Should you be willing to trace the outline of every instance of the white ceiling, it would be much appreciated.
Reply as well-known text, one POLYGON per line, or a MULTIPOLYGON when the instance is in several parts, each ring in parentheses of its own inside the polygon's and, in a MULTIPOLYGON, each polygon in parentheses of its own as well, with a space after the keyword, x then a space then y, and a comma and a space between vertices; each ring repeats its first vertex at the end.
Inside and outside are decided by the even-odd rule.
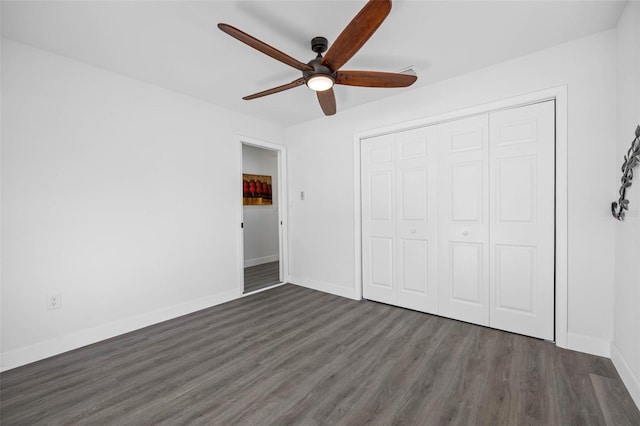
MULTIPOLYGON (((292 81, 301 76, 299 72, 252 49, 218 30, 215 24, 222 22, 230 24, 304 62, 311 60, 315 55, 310 49, 310 38, 319 35, 327 37, 330 44, 362 7, 366 1, 104 1, 6 1, 2 0, 2 35, 6 38, 47 50, 219 105, 226 108, 262 118, 285 126, 323 117, 314 93, 304 86, 255 100, 243 101, 242 96, 292 81)), ((616 26, 625 1, 424 1, 396 0, 389 16, 369 41, 343 68, 397 72, 412 65, 420 77, 414 85, 405 89, 373 89, 339 86, 335 88, 339 115, 342 110, 494 64, 616 26)))

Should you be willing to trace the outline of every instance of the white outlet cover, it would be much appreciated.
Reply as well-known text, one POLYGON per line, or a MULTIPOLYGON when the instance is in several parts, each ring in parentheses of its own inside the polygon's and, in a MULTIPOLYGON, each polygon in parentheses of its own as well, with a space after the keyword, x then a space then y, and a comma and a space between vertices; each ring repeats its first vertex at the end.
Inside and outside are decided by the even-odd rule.
POLYGON ((60 309, 62 304, 62 294, 60 293, 56 293, 54 294, 48 294, 46 298, 46 310, 60 309))

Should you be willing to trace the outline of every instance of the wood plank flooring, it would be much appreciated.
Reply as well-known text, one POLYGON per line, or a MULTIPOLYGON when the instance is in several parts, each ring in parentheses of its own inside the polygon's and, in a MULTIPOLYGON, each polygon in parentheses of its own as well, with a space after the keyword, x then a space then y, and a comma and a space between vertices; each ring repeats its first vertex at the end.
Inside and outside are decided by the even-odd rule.
POLYGON ((77 424, 106 425, 363 425, 640 425, 640 414, 620 380, 610 360, 557 348, 551 343, 368 301, 353 301, 289 284, 9 371, 0 375, 0 424, 5 425, 77 424))
POLYGON ((280 283, 279 274, 279 261, 276 261, 245 268, 244 271, 244 293, 255 291, 272 285, 280 283))

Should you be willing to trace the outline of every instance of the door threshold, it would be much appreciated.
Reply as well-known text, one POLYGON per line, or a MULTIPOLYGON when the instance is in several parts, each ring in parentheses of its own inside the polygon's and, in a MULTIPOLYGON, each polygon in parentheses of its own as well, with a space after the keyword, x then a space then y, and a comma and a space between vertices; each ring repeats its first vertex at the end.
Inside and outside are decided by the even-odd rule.
POLYGON ((287 283, 283 282, 280 282, 275 284, 271 285, 255 290, 247 292, 243 292, 242 296, 241 297, 252 295, 268 290, 279 287, 287 283))

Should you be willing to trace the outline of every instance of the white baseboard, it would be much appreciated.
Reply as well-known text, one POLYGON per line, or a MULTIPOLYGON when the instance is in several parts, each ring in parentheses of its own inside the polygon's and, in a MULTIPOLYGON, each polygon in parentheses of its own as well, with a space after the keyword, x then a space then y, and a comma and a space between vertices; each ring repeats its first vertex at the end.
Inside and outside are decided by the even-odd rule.
POLYGON ((614 341, 611 344, 611 359, 617 371, 635 403, 638 408, 640 408, 640 378, 636 375, 619 350, 614 341))
POLYGON ((262 264, 278 261, 279 259, 279 255, 277 254, 275 255, 266 256, 262 257, 253 259, 249 259, 244 261, 244 266, 245 268, 262 264))
POLYGON ((209 296, 121 320, 86 329, 57 338, 48 340, 24 347, 8 351, 0 354, 0 371, 4 371, 37 361, 72 350, 136 330, 171 319, 185 315, 239 298, 241 295, 238 289, 209 296))
POLYGON ((567 349, 573 350, 590 354, 609 358, 610 356, 611 341, 581 334, 569 332, 567 334, 567 349))
POLYGON ((342 286, 336 284, 302 278, 291 275, 289 278, 289 282, 304 287, 348 298, 355 300, 361 300, 355 297, 355 288, 342 286))

